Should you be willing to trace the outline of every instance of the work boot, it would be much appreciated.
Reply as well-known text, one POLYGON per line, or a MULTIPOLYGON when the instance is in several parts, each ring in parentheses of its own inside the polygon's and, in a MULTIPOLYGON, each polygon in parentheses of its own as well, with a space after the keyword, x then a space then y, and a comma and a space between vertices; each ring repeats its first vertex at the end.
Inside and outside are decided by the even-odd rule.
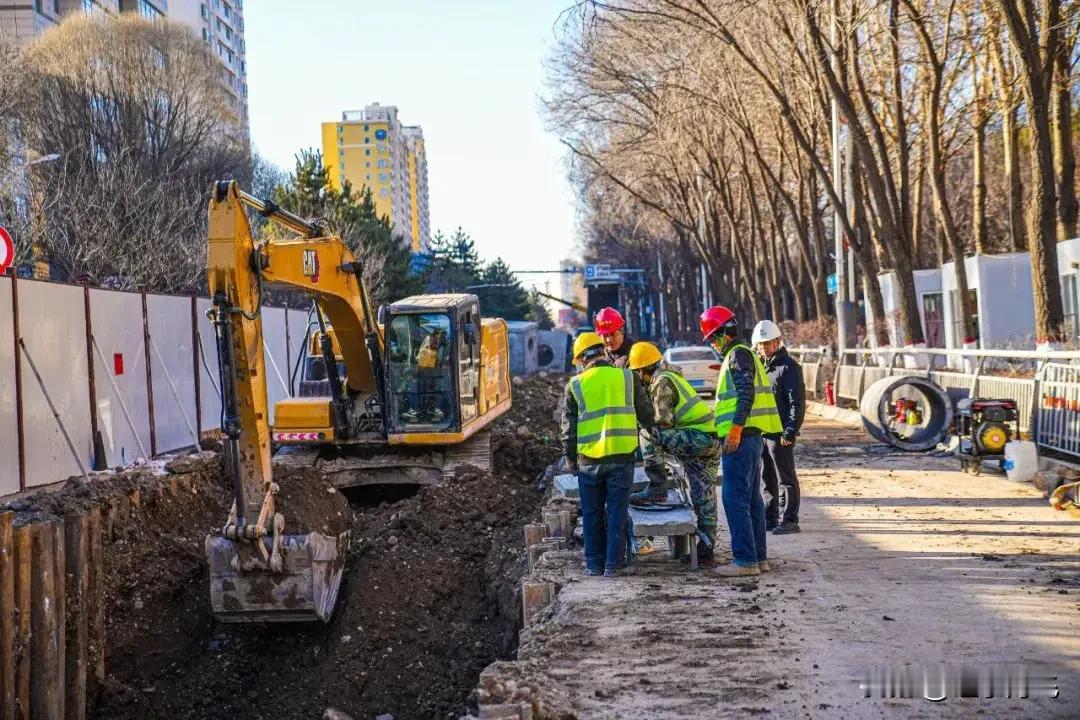
POLYGON ((600 569, 588 568, 587 573, 588 576, 600 576, 604 574, 604 571, 600 569))
POLYGON ((770 565, 768 561, 759 561, 757 564, 758 570, 762 573, 771 571, 770 565))
POLYGON ((667 498, 667 492, 662 487, 654 489, 651 485, 640 491, 631 494, 629 499, 630 505, 639 505, 662 504, 666 502, 667 498))
POLYGON ((759 576, 761 572, 757 565, 749 566, 741 566, 737 565, 732 562, 719 565, 715 565, 709 570, 714 574, 721 577, 732 578, 738 578, 755 576, 759 576))
POLYGON ((419 420, 419 415, 415 409, 409 409, 401 414, 401 420, 407 423, 415 423, 419 420))
POLYGON ((777 525, 772 531, 775 535, 789 534, 802 532, 797 522, 789 522, 785 521, 777 525))
POLYGON ((778 519, 768 518, 766 520, 766 531, 769 532, 773 531, 780 523, 778 519))

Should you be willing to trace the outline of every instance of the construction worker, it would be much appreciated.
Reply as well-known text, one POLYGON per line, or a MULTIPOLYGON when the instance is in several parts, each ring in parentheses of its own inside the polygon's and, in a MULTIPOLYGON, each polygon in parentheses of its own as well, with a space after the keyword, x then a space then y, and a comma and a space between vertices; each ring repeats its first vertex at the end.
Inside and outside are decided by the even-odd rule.
POLYGON ((712 571, 727 577, 752 576, 768 570, 764 505, 760 487, 763 441, 762 434, 783 432, 775 399, 763 365, 752 350, 737 339, 739 330, 734 313, 724 306, 709 307, 701 316, 700 325, 704 339, 724 358, 717 384, 714 421, 716 433, 722 442, 721 464, 723 477, 721 496, 731 539, 733 563, 714 566, 712 571))
POLYGON ((617 576, 626 566, 628 507, 636 460, 640 457, 638 428, 653 426, 653 409, 648 394, 641 389, 631 371, 613 366, 605 357, 603 341, 597 333, 584 332, 576 340, 573 347, 574 361, 583 370, 568 382, 565 390, 562 440, 569 470, 578 478, 587 571, 589 575, 617 576))
POLYGON ((799 521, 800 490, 794 461, 794 445, 804 419, 805 409, 805 391, 801 368, 783 346, 780 328, 772 320, 762 320, 754 328, 751 341, 764 361, 766 371, 770 379, 783 429, 780 434, 764 434, 763 469, 764 486, 771 498, 766 508, 766 529, 777 535, 800 532, 799 521), (782 521, 779 515, 779 486, 782 482, 786 489, 787 500, 782 521))
POLYGON ((663 363, 661 351, 649 342, 638 342, 631 348, 628 367, 638 375, 649 389, 655 414, 656 425, 644 445, 644 467, 650 479, 649 487, 631 496, 631 504, 664 502, 667 496, 666 477, 660 451, 669 452, 680 462, 689 480, 691 499, 698 522, 699 537, 708 539, 699 541, 698 558, 706 566, 712 565, 717 515, 715 488, 715 462, 720 454, 720 443, 715 433, 712 408, 677 370, 663 363))
POLYGON ((605 307, 598 312, 594 319, 594 325, 596 332, 603 340, 609 362, 616 367, 624 368, 627 366, 630 351, 636 340, 624 332, 625 320, 619 312, 611 307, 605 307))

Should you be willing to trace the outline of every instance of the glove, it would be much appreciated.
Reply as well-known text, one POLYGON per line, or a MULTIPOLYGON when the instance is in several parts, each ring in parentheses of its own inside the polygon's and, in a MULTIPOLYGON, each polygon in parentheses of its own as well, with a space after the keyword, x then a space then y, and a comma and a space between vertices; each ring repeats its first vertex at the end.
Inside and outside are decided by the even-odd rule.
POLYGON ((729 454, 734 452, 739 448, 741 441, 741 437, 743 430, 743 426, 733 424, 730 430, 724 441, 723 450, 722 449, 723 454, 729 454))
POLYGON ((785 434, 780 436, 780 442, 781 446, 785 447, 789 447, 794 445, 795 441, 794 437, 785 434))

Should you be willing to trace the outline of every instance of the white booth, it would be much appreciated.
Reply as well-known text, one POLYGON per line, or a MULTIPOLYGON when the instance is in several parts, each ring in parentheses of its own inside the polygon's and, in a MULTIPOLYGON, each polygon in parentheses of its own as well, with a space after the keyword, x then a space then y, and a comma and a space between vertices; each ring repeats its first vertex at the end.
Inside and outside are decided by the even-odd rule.
MULTIPOLYGON (((1030 260, 1027 252, 999 255, 976 255, 965 258, 968 290, 975 302, 978 348, 985 349, 1031 348, 1035 345, 1034 329, 1034 304, 1030 260)), ((956 284, 955 264, 951 261, 942 265, 942 289, 944 300, 944 331, 945 347, 959 349, 963 347, 964 337, 963 323, 960 317, 960 299, 956 284)))
MULTIPOLYGON (((927 347, 944 347, 944 318, 942 308, 942 271, 938 268, 913 271, 913 276, 920 320, 927 347)), ((884 318, 887 326, 890 345, 896 347, 908 344, 904 331, 897 321, 897 313, 900 306, 900 292, 894 270, 878 275, 878 282, 881 289, 884 318)), ((874 321, 868 309, 868 322, 874 321)))
POLYGON ((1080 344, 1080 238, 1074 238, 1057 244, 1058 269, 1060 274, 1067 341, 1080 344))

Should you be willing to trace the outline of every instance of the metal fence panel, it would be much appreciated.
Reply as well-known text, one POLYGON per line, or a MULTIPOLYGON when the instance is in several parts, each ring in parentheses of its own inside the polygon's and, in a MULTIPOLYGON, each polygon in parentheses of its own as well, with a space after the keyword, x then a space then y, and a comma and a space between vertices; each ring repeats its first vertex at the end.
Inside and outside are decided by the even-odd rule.
POLYGON ((285 381, 291 384, 294 372, 296 373, 296 380, 299 384, 300 374, 295 367, 303 354, 309 319, 309 311, 291 309, 287 311, 288 320, 289 368, 285 381))
POLYGON ((191 446, 193 442, 187 422, 197 428, 195 393, 195 361, 193 353, 191 298, 169 296, 147 295, 147 315, 151 338, 161 356, 159 361, 151 347, 152 380, 154 400, 154 419, 158 453, 191 446), (178 403, 169 384, 170 379, 179 399, 178 403))
POLYGON ((1080 367, 1049 362, 1045 368, 1040 388, 1041 394, 1038 418, 1038 442, 1047 446, 1072 455, 1080 456, 1080 367))
POLYGON ((862 388, 860 381, 862 373, 862 368, 857 366, 852 366, 844 365, 839 367, 838 385, 836 392, 837 397, 846 399, 859 400, 862 388))
MULTIPOLYGON (((31 281, 18 281, 19 325, 21 334, 83 464, 90 468, 92 451, 87 361, 84 343, 85 331, 83 287, 31 281)), ((26 456, 26 486, 30 487, 57 482, 79 473, 79 469, 48 406, 46 399, 25 361, 21 388, 26 456)))
POLYGON ((146 378, 146 360, 141 295, 93 288, 90 292, 91 330, 101 355, 93 348, 98 426, 102 434, 108 466, 124 465, 138 457, 148 457, 151 453, 150 413, 146 378), (135 430, 127 423, 129 416, 135 430))
POLYGON ((18 436, 14 363, 15 357, 14 327, 12 309, 12 280, 7 277, 0 277, 0 495, 17 492, 19 488, 18 436))
POLYGON ((270 422, 274 423, 274 407, 277 401, 289 397, 287 361, 287 348, 285 310, 278 308, 263 308, 262 316, 265 350, 264 359, 266 376, 267 398, 270 408, 270 422))
POLYGON ((197 342, 200 358, 200 383, 201 429, 204 434, 219 428, 221 423, 221 409, 219 369, 213 326, 206 317, 205 313, 211 306, 210 299, 200 298, 196 300, 197 342))

